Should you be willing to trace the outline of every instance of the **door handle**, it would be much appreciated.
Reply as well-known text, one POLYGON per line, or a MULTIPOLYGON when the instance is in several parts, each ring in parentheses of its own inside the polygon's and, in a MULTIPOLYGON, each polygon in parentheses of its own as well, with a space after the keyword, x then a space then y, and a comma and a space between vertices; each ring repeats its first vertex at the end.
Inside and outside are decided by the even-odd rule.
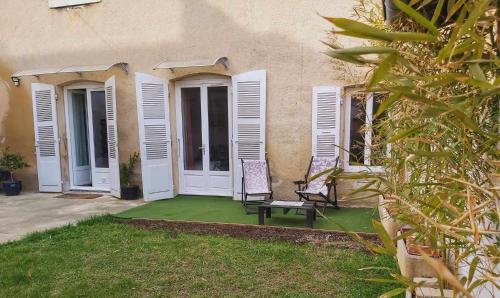
POLYGON ((197 148, 200 150, 202 150, 202 154, 205 155, 205 145, 203 145, 197 148))

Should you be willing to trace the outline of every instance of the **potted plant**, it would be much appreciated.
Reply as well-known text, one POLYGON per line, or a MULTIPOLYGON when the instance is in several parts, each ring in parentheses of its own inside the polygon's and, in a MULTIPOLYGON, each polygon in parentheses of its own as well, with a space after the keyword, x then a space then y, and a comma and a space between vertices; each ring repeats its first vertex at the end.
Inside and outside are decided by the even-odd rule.
POLYGON ((136 151, 129 156, 128 162, 120 164, 120 171, 121 193, 121 199, 128 200, 139 199, 139 185, 133 185, 131 181, 131 177, 134 171, 134 169, 139 159, 139 155, 136 151))
POLYGON ((19 154, 15 153, 11 153, 7 147, 3 152, 2 156, 0 159, 0 167, 8 172, 8 180, 3 182, 2 181, 2 186, 4 193, 8 196, 14 196, 19 194, 22 188, 22 182, 14 179, 14 171, 27 167, 30 165, 24 161, 23 157, 19 154))

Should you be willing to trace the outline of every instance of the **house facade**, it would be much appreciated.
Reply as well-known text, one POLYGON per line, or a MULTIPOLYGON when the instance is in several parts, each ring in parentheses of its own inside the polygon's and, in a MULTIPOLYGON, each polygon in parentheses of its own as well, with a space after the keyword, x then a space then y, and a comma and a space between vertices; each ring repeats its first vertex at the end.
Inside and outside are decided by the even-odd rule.
MULTIPOLYGON (((319 16, 350 17, 354 1, 328 0, 303 1, 203 0, 160 0, 138 1, 110 0, 67 0, 25 1, 3 0, 0 14, 0 145, 22 154, 32 166, 16 174, 28 191, 60 192, 73 190, 108 191, 117 197, 120 192, 119 164, 126 161, 131 153, 140 152, 141 164, 134 179, 142 187, 145 200, 167 199, 179 194, 230 196, 240 199, 241 191, 241 158, 269 160, 276 198, 295 198, 293 181, 303 178, 311 156, 340 157, 340 164, 348 171, 355 172, 367 168, 358 164, 370 165, 369 144, 360 149, 350 145, 360 141, 367 142, 371 136, 362 131, 359 114, 368 120, 376 107, 374 96, 350 96, 343 72, 325 53, 330 25, 319 16), (364 100, 368 103, 362 112, 359 102, 364 100)), ((339 181, 339 197, 343 197, 364 181, 339 181)))

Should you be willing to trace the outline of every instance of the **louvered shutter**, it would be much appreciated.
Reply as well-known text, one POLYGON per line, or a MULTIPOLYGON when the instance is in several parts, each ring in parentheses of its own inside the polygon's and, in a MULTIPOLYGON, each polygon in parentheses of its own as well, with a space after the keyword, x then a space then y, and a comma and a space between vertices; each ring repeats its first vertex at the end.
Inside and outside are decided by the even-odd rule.
POLYGON ((233 173, 234 199, 241 199, 242 183, 242 174, 241 159, 251 159, 256 160, 261 159, 265 159, 265 124, 266 102, 266 70, 259 70, 240 74, 232 77, 233 99, 233 173))
POLYGON ((139 125, 143 190, 144 200, 149 201, 170 198, 174 196, 173 189, 172 162, 171 157, 171 142, 167 83, 162 79, 152 76, 140 73, 136 73, 136 85, 137 105, 139 125))
POLYGON ((312 155, 319 157, 337 157, 339 154, 340 110, 340 87, 334 86, 317 86, 313 88, 312 105, 312 155))
POLYGON ((117 124, 116 99, 116 90, 115 77, 113 76, 105 82, 105 91, 106 113, 107 127, 108 147, 109 169, 110 193, 114 196, 119 198, 121 194, 120 181, 119 147, 117 124))
POLYGON ((40 192, 62 192, 61 168, 60 164, 59 141, 57 121, 55 93, 55 87, 51 85, 36 83, 32 83, 32 95, 34 122, 36 152, 39 189, 40 192))

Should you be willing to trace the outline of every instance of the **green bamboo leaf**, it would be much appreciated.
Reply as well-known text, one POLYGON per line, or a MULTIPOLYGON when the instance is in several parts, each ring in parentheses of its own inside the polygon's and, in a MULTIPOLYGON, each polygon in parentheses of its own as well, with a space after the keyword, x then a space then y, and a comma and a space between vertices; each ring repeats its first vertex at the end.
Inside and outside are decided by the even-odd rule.
POLYGON ((383 100, 380 104, 376 112, 375 116, 379 116, 387 110, 393 104, 400 98, 400 94, 396 92, 397 93, 392 93, 389 97, 383 100))
POLYGON ((450 107, 451 109, 451 113, 455 115, 460 121, 461 119, 461 123, 468 128, 474 131, 479 131, 481 130, 473 120, 463 112, 458 109, 454 107, 450 107))
POLYGON ((390 138, 387 142, 388 143, 393 143, 408 136, 421 129, 427 125, 427 122, 426 124, 420 125, 419 126, 403 130, 403 131, 396 135, 390 138))
POLYGON ((365 192, 368 189, 374 184, 378 181, 375 180, 373 180, 356 189, 349 193, 350 196, 361 192, 365 192))
MULTIPOLYGON (((398 55, 397 58, 397 62, 405 67, 409 70, 415 73, 420 74, 421 74, 420 70, 407 60, 400 55, 398 55)), ((404 77, 408 78, 411 76, 407 75, 404 77)))
POLYGON ((326 54, 332 58, 344 61, 350 63, 358 65, 366 65, 367 63, 367 61, 362 58, 355 57, 348 55, 336 53, 332 51, 331 51, 326 54))
POLYGON ((396 248, 393 242, 393 241, 383 226, 381 222, 374 219, 371 221, 375 231, 376 231, 380 238, 388 255, 393 256, 396 254, 396 248))
POLYGON ((365 24, 355 21, 344 18, 335 18, 325 17, 326 21, 327 20, 336 26, 349 32, 363 36, 367 38, 379 40, 392 41, 392 39, 388 33, 365 24))
POLYGON ((438 60, 442 61, 444 60, 451 55, 451 52, 454 48, 455 44, 458 39, 458 35, 461 27, 466 15, 467 10, 466 7, 463 7, 457 19, 454 24, 454 28, 453 28, 452 32, 448 38, 448 43, 439 51, 438 56, 438 60))
POLYGON ((387 254, 385 248, 382 247, 375 244, 371 242, 366 240, 356 233, 350 232, 349 231, 349 235, 366 246, 367 248, 373 252, 381 254, 387 254))
POLYGON ((439 0, 437 5, 433 14, 433 16, 431 20, 432 24, 435 24, 438 18, 441 14, 441 13, 444 3, 445 0, 439 0))
POLYGON ((469 31, 476 22, 477 20, 484 12, 488 7, 490 2, 489 0, 479 0, 474 3, 472 11, 469 13, 468 17, 460 28, 457 38, 460 38, 469 31))
POLYGON ((472 63, 474 64, 469 64, 469 69, 473 79, 476 80, 486 82, 486 78, 481 68, 478 63, 472 63))
POLYGON ((443 151, 437 151, 437 152, 418 150, 416 150, 412 152, 412 153, 418 156, 433 157, 449 157, 453 154, 452 153, 443 151))
POLYGON ((343 31, 333 31, 333 33, 364 39, 379 40, 391 42, 394 41, 419 41, 423 42, 430 41, 437 41, 437 37, 433 35, 424 33, 410 32, 386 32, 367 25, 362 23, 347 19, 343 18, 324 18, 326 19, 338 27, 345 30, 343 31))
POLYGON ((367 89, 369 89, 369 90, 373 87, 378 83, 384 79, 396 61, 397 55, 396 53, 392 53, 382 60, 376 69, 375 69, 371 78, 367 85, 367 89))
POLYGON ((437 41, 437 37, 429 34, 412 32, 392 32, 388 34, 392 40, 405 41, 419 41, 426 42, 424 41, 432 42, 437 41))
POLYGON ((375 54, 383 54, 396 52, 396 50, 392 48, 372 46, 373 47, 353 47, 351 48, 337 49, 332 52, 343 54, 354 55, 375 54))
POLYGON ((452 2, 454 1, 448 1, 448 7, 447 9, 448 13, 445 22, 446 22, 462 7, 465 2, 465 0, 460 0, 455 3, 452 2))
POLYGON ((372 282, 383 283, 399 284, 400 282, 396 280, 391 279, 377 278, 366 278, 368 279, 364 279, 364 280, 372 282))
POLYGON ((478 256, 475 256, 472 261, 470 265, 468 273, 467 282, 469 285, 471 284, 474 276, 474 274, 479 263, 480 259, 478 256))
POLYGON ((458 80, 469 85, 480 88, 482 90, 489 90, 495 88, 495 86, 484 81, 481 81, 473 79, 468 78, 464 80, 458 80))
POLYGON ((476 288, 479 286, 480 286, 486 283, 488 281, 484 279, 479 279, 475 280, 468 288, 467 291, 471 292, 476 288))
POLYGON ((406 291, 406 288, 396 288, 391 290, 387 292, 386 292, 379 296, 379 298, 388 298, 396 296, 398 296, 406 291))
POLYGON ((489 96, 498 95, 500 94, 500 86, 498 86, 494 88, 487 91, 483 91, 481 94, 481 97, 485 97, 489 96))
POLYGON ((399 0, 393 0, 393 2, 398 8, 409 16, 422 26, 430 31, 433 35, 437 35, 439 32, 437 28, 433 23, 411 7, 404 3, 399 0))

